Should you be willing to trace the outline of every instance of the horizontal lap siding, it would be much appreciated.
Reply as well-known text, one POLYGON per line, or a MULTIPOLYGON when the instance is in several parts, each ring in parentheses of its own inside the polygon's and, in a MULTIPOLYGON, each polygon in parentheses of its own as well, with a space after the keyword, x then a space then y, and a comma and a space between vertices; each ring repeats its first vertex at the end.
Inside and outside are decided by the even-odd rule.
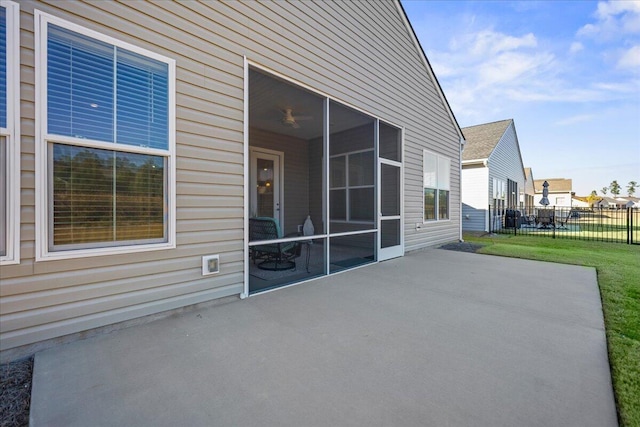
POLYGON ((239 52, 221 51, 213 38, 181 41, 180 28, 165 25, 156 18, 164 14, 169 22, 171 18, 161 8, 148 4, 129 5, 110 2, 83 3, 77 2, 21 2, 21 16, 22 180, 21 265, 2 267, 0 289, 2 293, 0 304, 3 349, 30 343, 242 292, 243 284, 243 84, 243 60, 239 52), (35 8, 102 33, 175 59, 177 63, 176 99, 177 227, 177 249, 60 261, 35 262, 35 143, 34 36, 33 12, 35 8), (210 276, 201 275, 201 256, 218 252, 221 257, 221 273, 210 276))
MULTIPOLYGON (((507 178, 518 183, 518 191, 525 189, 525 178, 523 166, 514 123, 512 122, 508 127, 493 151, 489 157, 489 184, 492 188, 493 177, 504 181, 506 186, 507 178)), ((487 204, 492 203, 489 199, 487 204)))
POLYGON ((243 56, 328 95, 405 129, 405 180, 406 248, 411 249, 457 238, 458 223, 455 219, 417 230, 414 223, 422 221, 422 148, 451 157, 451 217, 459 217, 458 135, 393 2, 132 2, 22 1, 21 6, 21 105, 22 113, 21 264, 1 267, 1 348, 9 348, 241 292, 243 280, 243 160, 244 79, 243 56), (35 95, 34 8, 177 60, 177 147, 177 249, 133 254, 41 262, 35 263, 35 95), (201 255, 221 253, 221 272, 212 276, 201 276, 201 255))
POLYGON ((464 166, 462 173, 462 224, 463 230, 480 231, 488 231, 488 207, 490 202, 489 195, 488 168, 483 166, 481 167, 464 166))

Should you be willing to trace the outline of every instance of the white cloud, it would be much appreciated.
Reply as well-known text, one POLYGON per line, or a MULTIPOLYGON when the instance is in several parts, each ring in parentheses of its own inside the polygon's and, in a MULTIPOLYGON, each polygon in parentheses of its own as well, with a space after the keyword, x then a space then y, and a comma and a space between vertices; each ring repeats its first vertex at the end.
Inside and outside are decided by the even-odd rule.
POLYGON ((571 125, 577 123, 589 121, 595 118, 597 116, 590 114, 584 114, 582 115, 578 115, 559 120, 555 124, 560 126, 564 126, 571 125))
POLYGON ((595 13, 593 14, 598 22, 586 24, 578 30, 577 35, 583 37, 587 37, 605 41, 617 38, 624 35, 640 33, 640 0, 631 0, 629 1, 615 1, 599 2, 595 13))
POLYGON ((535 37, 532 33, 527 34, 521 37, 515 37, 495 32, 491 30, 485 30, 474 34, 470 53, 474 55, 493 55, 504 52, 510 51, 524 47, 533 47, 537 46, 537 41, 535 37))
POLYGON ((582 43, 578 42, 573 42, 570 47, 569 52, 572 54, 578 53, 584 49, 584 45, 582 43))
MULTIPOLYGON (((608 102, 626 102, 631 94, 638 94, 638 80, 624 79, 609 73, 610 69, 595 65, 593 60, 598 54, 594 47, 576 40, 569 46, 547 40, 541 40, 532 32, 520 35, 503 33, 491 27, 479 28, 475 25, 471 25, 472 30, 456 34, 448 43, 444 40, 434 45, 440 47, 428 52, 428 56, 443 87, 454 112, 461 122, 471 123, 487 117, 512 116, 514 108, 521 108, 529 103, 591 103, 602 105, 608 102), (589 55, 570 55, 582 51, 589 51, 589 55)), ((625 55, 621 55, 621 48, 617 47, 606 61, 623 69, 639 68, 635 61, 638 51, 627 48, 625 55)), ((613 13, 629 13, 628 7, 610 6, 606 3, 599 13, 603 16, 609 16, 613 13)), ((587 119, 578 116, 559 119, 558 126, 587 119)), ((601 57, 607 52, 599 51, 601 57)))
POLYGON ((637 72, 640 67, 640 44, 632 47, 623 53, 617 63, 617 67, 621 69, 628 69, 637 72))

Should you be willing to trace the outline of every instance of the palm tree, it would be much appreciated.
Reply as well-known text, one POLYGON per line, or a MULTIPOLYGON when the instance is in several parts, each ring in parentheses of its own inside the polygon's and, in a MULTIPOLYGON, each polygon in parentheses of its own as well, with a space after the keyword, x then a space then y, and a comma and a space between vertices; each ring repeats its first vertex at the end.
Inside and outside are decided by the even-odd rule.
POLYGON ((610 191, 612 195, 617 196, 620 194, 620 186, 617 182, 617 180, 614 180, 610 185, 610 191))
POLYGON ((628 196, 631 197, 633 196, 636 190, 636 186, 638 185, 636 181, 631 181, 628 183, 627 190, 628 196))

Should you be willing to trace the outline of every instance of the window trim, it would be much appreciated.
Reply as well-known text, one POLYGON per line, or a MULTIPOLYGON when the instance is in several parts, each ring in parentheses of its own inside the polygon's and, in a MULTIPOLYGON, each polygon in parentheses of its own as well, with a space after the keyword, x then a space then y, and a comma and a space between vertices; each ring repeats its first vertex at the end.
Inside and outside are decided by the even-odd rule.
POLYGON ((451 178, 451 158, 441 155, 426 149, 423 149, 423 160, 422 167, 423 179, 421 195, 422 201, 422 223, 425 224, 441 222, 451 221, 451 184, 450 186, 451 178), (426 186, 424 182, 425 162, 426 155, 434 156, 436 159, 436 171, 435 169, 437 183, 435 187, 426 186), (428 188, 435 190, 434 200, 435 204, 435 209, 436 219, 425 219, 424 202, 424 190, 428 188), (446 189, 442 187, 438 179, 440 173, 439 169, 440 159, 448 161, 449 176, 448 177, 449 185, 446 189), (447 197, 447 208, 448 218, 440 218, 440 212, 439 201, 440 191, 446 191, 449 193, 447 197))
MULTIPOLYGON (((374 168, 374 179, 372 184, 356 185, 350 185, 349 178, 350 169, 349 162, 350 156, 365 153, 371 152, 375 160, 376 155, 375 148, 367 148, 365 149, 355 150, 333 155, 330 156, 330 160, 335 158, 344 157, 345 161, 344 178, 345 176, 345 185, 333 187, 329 186, 329 195, 332 191, 341 190, 345 190, 345 219, 330 219, 331 223, 340 224, 358 224, 369 225, 375 223, 375 206, 373 210, 374 219, 370 221, 360 219, 356 220, 351 218, 350 196, 350 190, 365 189, 374 189, 374 200, 375 198, 375 190, 376 186, 375 179, 375 163, 372 167, 374 168)), ((328 167, 331 169, 331 160, 328 167)))
POLYGON ((6 14, 7 50, 7 128, 0 129, 0 135, 5 136, 6 146, 6 206, 5 255, 0 256, 0 265, 20 264, 20 190, 21 186, 20 163, 20 47, 19 3, 7 0, 0 0, 0 7, 5 8, 6 14))
POLYGON ((176 64, 175 60, 48 14, 36 9, 34 13, 35 34, 36 98, 36 261, 40 261, 142 252, 157 250, 172 249, 176 247, 176 127, 176 64), (59 26, 86 36, 167 64, 168 70, 168 150, 143 147, 47 134, 47 41, 49 23, 59 26), (108 246, 104 247, 61 250, 54 251, 49 249, 49 217, 50 211, 48 199, 49 189, 49 161, 48 156, 49 144, 58 143, 123 152, 156 155, 166 157, 167 165, 166 189, 167 211, 166 225, 167 241, 160 243, 138 244, 125 244, 121 246, 108 246))

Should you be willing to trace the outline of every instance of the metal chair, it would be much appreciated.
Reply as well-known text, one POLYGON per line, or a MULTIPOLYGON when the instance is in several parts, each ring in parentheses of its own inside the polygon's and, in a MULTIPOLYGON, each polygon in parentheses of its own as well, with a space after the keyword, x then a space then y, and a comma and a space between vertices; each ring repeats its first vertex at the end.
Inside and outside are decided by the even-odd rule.
MULTIPOLYGON (((250 256, 256 266, 261 269, 275 271, 292 269, 296 268, 295 258, 299 257, 301 252, 299 242, 281 242, 250 246, 250 256)), ((282 234, 278 222, 273 218, 265 217, 249 218, 249 240, 252 242, 263 240, 274 240, 282 238, 282 234)))

